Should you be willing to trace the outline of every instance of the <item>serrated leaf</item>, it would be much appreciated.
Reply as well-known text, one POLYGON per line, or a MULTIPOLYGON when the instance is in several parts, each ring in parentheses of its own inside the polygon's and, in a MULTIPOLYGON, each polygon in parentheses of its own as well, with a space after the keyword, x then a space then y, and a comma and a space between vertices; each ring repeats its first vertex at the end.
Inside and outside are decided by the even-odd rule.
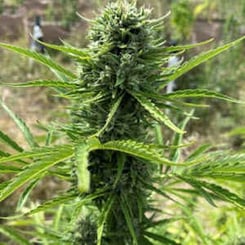
POLYGON ((155 245, 153 243, 149 241, 146 237, 140 237, 139 240, 139 244, 144 245, 155 245))
POLYGON ((233 154, 229 153, 226 155, 224 155, 228 153, 222 152, 220 154, 219 152, 215 153, 206 154, 205 161, 186 169, 186 173, 188 173, 192 174, 196 176, 208 176, 213 173, 213 174, 221 172, 224 173, 229 173, 233 174, 238 173, 244 173, 245 171, 245 154, 233 154))
POLYGON ((7 135, 5 134, 0 130, 0 139, 8 145, 10 146, 15 150, 20 152, 23 151, 23 148, 20 146, 13 140, 7 135))
POLYGON ((208 183, 203 181, 201 181, 201 184, 207 189, 211 191, 215 194, 221 199, 225 201, 227 201, 241 208, 245 208, 245 199, 241 198, 236 194, 227 189, 226 189, 223 187, 212 183, 208 183))
MULTIPOLYGON (((209 107, 209 105, 203 104, 198 104, 187 102, 182 101, 173 99, 168 97, 168 94, 161 94, 152 92, 150 93, 141 92, 142 95, 146 97, 154 100, 158 102, 165 103, 165 105, 167 105, 167 102, 171 102, 171 104, 173 104, 173 103, 179 105, 186 107, 199 107, 204 108, 209 107)), ((169 107, 176 109, 179 109, 173 106, 168 104, 168 108, 169 107)))
POLYGON ((20 168, 13 166, 0 165, 0 173, 17 173, 22 170, 20 169, 22 168, 20 168))
MULTIPOLYGON (((204 190, 205 189, 209 191, 214 194, 222 200, 225 201, 229 202, 240 208, 245 208, 245 199, 244 199, 240 197, 236 194, 225 188, 216 184, 203 181, 194 179, 192 179, 181 176, 180 178, 192 185, 194 184, 195 185, 202 186, 200 187, 204 190)), ((204 192, 208 193, 207 191, 204 192)))
POLYGON ((103 209, 100 215, 97 230, 97 245, 101 245, 102 243, 103 232, 105 223, 106 223, 107 219, 108 216, 115 199, 115 195, 111 195, 107 200, 105 204, 103 205, 103 209))
POLYGON ((166 237, 152 232, 146 231, 144 231, 144 235, 147 236, 147 237, 159 242, 163 243, 161 244, 174 245, 180 245, 179 243, 175 242, 176 241, 170 239, 166 237))
POLYGON ((52 209, 53 208, 58 206, 59 205, 63 204, 67 204, 71 202, 72 201, 74 201, 77 196, 77 194, 75 193, 71 193, 69 192, 62 195, 56 197, 40 205, 26 213, 26 215, 31 215, 36 213, 41 212, 52 209))
POLYGON ((36 80, 32 81, 28 81, 23 83, 1 83, 0 85, 12 87, 45 87, 62 88, 76 88, 76 85, 73 83, 56 80, 36 80))
POLYGON ((35 142, 35 141, 33 136, 31 132, 24 121, 20 118, 8 107, 0 100, 0 104, 3 108, 8 114, 19 128, 21 131, 28 144, 32 147, 35 147, 39 145, 35 142))
POLYGON ((200 146, 196 149, 188 156, 187 160, 191 160, 196 158, 197 157, 198 157, 202 154, 204 153, 211 148, 211 144, 204 144, 200 146))
POLYGON ((215 181, 216 179, 232 181, 237 182, 245 183, 245 173, 239 173, 233 172, 235 173, 218 172, 217 173, 213 172, 215 173, 211 173, 205 178, 213 178, 215 181))
POLYGON ((132 245, 138 245, 137 237, 134 225, 134 221, 130 211, 130 209, 129 211, 130 205, 128 205, 126 197, 124 197, 124 195, 121 196, 122 200, 120 202, 120 206, 122 211, 124 215, 125 220, 128 227, 130 233, 132 237, 132 245))
MULTIPOLYGON (((29 158, 31 159, 35 157, 40 157, 47 156, 52 153, 55 148, 42 147, 38 148, 32 150, 34 151, 28 151, 15 154, 0 158, 0 163, 2 163, 16 161, 24 159, 28 159, 29 158)), ((68 148, 71 148, 69 147, 71 146, 67 145, 68 148)), ((61 146, 61 148, 63 147, 65 146, 61 146)))
POLYGON ((178 221, 179 220, 182 218, 184 218, 180 216, 178 217, 166 218, 155 221, 152 221, 152 220, 145 226, 147 229, 152 228, 156 228, 162 226, 162 227, 166 227, 167 224, 178 221))
MULTIPOLYGON (((198 164, 185 169, 185 170, 182 172, 188 176, 193 176, 201 178, 230 180, 229 181, 245 182, 245 154, 234 154, 228 153, 228 155, 225 155, 225 152, 216 153, 214 152, 215 153, 206 154, 205 161, 198 164)), ((187 159, 190 160, 192 159, 187 159)))
POLYGON ((121 141, 111 141, 104 144, 98 147, 100 148, 97 149, 111 150, 123 152, 143 159, 151 162, 157 164, 163 164, 172 166, 179 165, 178 163, 169 161, 169 160, 163 157, 155 150, 149 145, 131 140, 123 140, 121 141))
POLYGON ((20 245, 31 245, 31 243, 24 237, 20 234, 20 232, 11 227, 4 225, 0 225, 0 233, 1 233, 6 236, 10 238, 13 241, 20 245))
POLYGON ((188 61, 182 64, 174 73, 175 74, 170 75, 168 78, 169 81, 172 81, 176 79, 189 71, 200 64, 203 63, 219 54, 227 50, 233 46, 237 45, 238 43, 245 39, 245 36, 241 37, 241 38, 229 43, 219 47, 202 53, 197 56, 194 57, 188 61))
POLYGON ((119 107, 123 97, 123 95, 119 97, 112 106, 110 111, 108 115, 104 126, 100 129, 98 133, 96 133, 96 136, 99 136, 105 131, 112 120, 119 107))
POLYGON ((5 152, 0 150, 0 159, 2 157, 6 157, 10 155, 9 153, 5 152))
POLYGON ((188 223, 189 227, 193 230, 196 235, 202 240, 202 244, 209 245, 210 245, 210 242, 207 235, 202 226, 200 222, 201 220, 196 217, 193 214, 193 207, 195 208, 196 203, 190 204, 196 199, 190 200, 191 199, 187 200, 186 205, 181 205, 182 212, 188 217, 184 217, 188 220, 188 223))
POLYGON ((170 166, 187 166, 195 164, 203 160, 202 158, 194 161, 190 162, 187 161, 183 163, 179 163, 171 161, 166 158, 163 157, 156 149, 156 148, 151 145, 146 144, 139 142, 131 140, 120 140, 118 141, 110 141, 104 144, 100 144, 94 145, 92 150, 111 150, 123 152, 130 155, 141 158, 154 164, 160 164, 170 166))
POLYGON ((205 190, 200 182, 192 178, 190 178, 183 176, 178 176, 179 178, 183 180, 187 183, 189 184, 197 190, 198 194, 203 196, 212 206, 217 207, 213 200, 213 198, 211 194, 205 190))
POLYGON ((88 193, 90 189, 90 173, 88 169, 88 162, 89 150, 89 146, 86 141, 83 141, 76 145, 75 150, 75 158, 76 170, 78 186, 78 190, 82 193, 88 193))
MULTIPOLYGON (((178 146, 182 144, 183 136, 183 134, 181 134, 175 133, 174 136, 173 145, 177 147, 173 149, 170 152, 169 160, 170 159, 172 161, 179 161, 181 154, 181 150, 178 146)), ((192 110, 186 118, 180 123, 180 127, 179 128, 183 131, 184 131, 188 123, 192 117, 194 113, 194 110, 192 110)))
POLYGON ((39 178, 32 180, 28 185, 22 192, 19 199, 18 200, 17 206, 16 209, 17 211, 21 211, 21 210, 25 204, 31 192, 36 186, 39 180, 39 178))
POLYGON ((50 48, 53 49, 60 51, 66 54, 69 54, 75 56, 81 60, 87 60, 91 59, 91 58, 86 50, 79 49, 69 45, 70 46, 60 45, 56 45, 43 42, 37 41, 39 42, 45 46, 50 48))
POLYGON ((73 154, 73 152, 71 148, 64 147, 58 146, 60 147, 55 148, 53 152, 48 154, 47 156, 40 159, 35 162, 26 168, 10 181, 8 185, 1 189, 0 196, 0 201, 4 200, 6 198, 16 190, 23 185, 31 180, 32 180, 39 177, 40 176, 47 170, 51 167, 58 163, 67 159, 71 158, 73 154))
POLYGON ((72 78, 76 78, 76 74, 75 76, 71 71, 67 70, 58 64, 53 61, 53 60, 46 56, 31 50, 27 49, 4 43, 0 43, 0 46, 4 48, 8 49, 15 52, 26 56, 33 59, 38 62, 48 67, 49 68, 61 73, 68 77, 72 78))
POLYGON ((143 107, 147 110, 154 119, 164 124, 175 132, 183 134, 184 132, 184 131, 180 129, 173 123, 172 122, 165 113, 160 110, 156 105, 145 97, 138 94, 132 93, 131 93, 141 105, 143 107))
POLYGON ((243 103, 241 101, 237 100, 223 94, 205 89, 188 89, 184 90, 180 90, 170 93, 164 95, 164 96, 167 100, 168 98, 172 99, 187 98, 192 98, 196 97, 201 98, 214 98, 231 102, 239 103, 243 103))
POLYGON ((185 50, 195 48, 200 46, 205 45, 213 41, 214 40, 212 37, 211 39, 205 40, 205 41, 193 44, 181 45, 175 46, 165 47, 165 51, 172 53, 173 52, 185 50))
POLYGON ((148 183, 143 179, 139 177, 138 177, 139 179, 143 184, 145 188, 146 189, 152 191, 150 192, 154 192, 166 198, 175 202, 176 203, 178 202, 175 200, 159 188, 154 186, 154 184, 150 183, 148 183))

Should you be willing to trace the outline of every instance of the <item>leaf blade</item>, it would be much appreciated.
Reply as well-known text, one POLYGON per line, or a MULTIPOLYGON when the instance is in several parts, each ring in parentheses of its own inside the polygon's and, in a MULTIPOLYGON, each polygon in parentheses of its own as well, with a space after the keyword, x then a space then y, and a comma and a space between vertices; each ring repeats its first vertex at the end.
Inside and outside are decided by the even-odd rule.
POLYGON ((131 93, 136 100, 141 104, 141 106, 145 108, 150 114, 154 119, 164 124, 171 129, 176 132, 182 134, 185 132, 179 128, 169 119, 167 115, 162 112, 156 105, 145 97, 141 95, 135 93, 131 93))
POLYGON ((245 39, 245 36, 244 36, 239 39, 224 45, 219 47, 215 49, 210 50, 202 53, 197 56, 193 57, 193 58, 186 62, 178 68, 177 69, 174 73, 175 74, 170 75, 168 78, 169 81, 172 81, 176 79, 189 71, 202 63, 203 63, 221 53, 227 50, 233 46, 237 44, 245 39))
POLYGON ((22 83, 1 83, 0 85, 12 87, 19 87, 23 88, 28 87, 46 87, 63 88, 76 88, 76 85, 73 83, 56 80, 35 80, 33 81, 29 81, 22 83))
POLYGON ((49 68, 61 73, 71 78, 76 78, 76 75, 75 75, 71 72, 68 70, 57 64, 52 60, 46 56, 31 50, 23 48, 8 44, 0 42, 0 46, 7 49, 23 55, 33 59, 38 62, 48 67, 49 68))
POLYGON ((38 145, 34 139, 34 138, 30 130, 24 121, 20 118, 4 103, 0 100, 0 104, 3 108, 8 114, 19 128, 21 131, 28 144, 33 148, 33 147, 37 147, 38 145))
POLYGON ((8 145, 15 150, 19 152, 22 152, 23 150, 24 149, 20 146, 13 140, 7 135, 0 130, 0 139, 8 145))
POLYGON ((58 150, 56 150, 51 154, 50 154, 41 160, 39 159, 38 161, 31 165, 26 168, 10 181, 8 185, 3 187, 0 191, 0 201, 4 200, 6 198, 16 190, 24 184, 35 178, 37 178, 49 168, 60 162, 70 158, 73 154, 73 151, 70 149, 65 148, 65 149, 59 146, 58 150))
POLYGON ((185 90, 180 90, 170 93, 164 95, 164 96, 167 100, 168 98, 172 99, 187 98, 193 97, 191 98, 214 98, 231 102, 240 103, 242 103, 242 101, 237 100, 223 94, 205 89, 187 89, 185 90))

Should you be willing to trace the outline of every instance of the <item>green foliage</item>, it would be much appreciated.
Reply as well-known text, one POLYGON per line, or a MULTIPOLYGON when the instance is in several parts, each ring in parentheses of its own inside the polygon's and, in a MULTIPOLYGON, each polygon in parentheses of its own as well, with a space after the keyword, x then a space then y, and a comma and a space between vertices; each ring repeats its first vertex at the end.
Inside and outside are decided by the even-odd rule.
POLYGON ((170 75, 169 80, 174 80, 195 67, 208 60, 220 53, 228 49, 237 44, 245 38, 245 37, 242 37, 242 38, 230 43, 224 45, 212 50, 210 50, 200 54, 200 55, 194 57, 190 60, 186 62, 180 67, 175 71, 173 75, 170 75))
MULTIPOLYGON (((102 14, 91 22, 92 26, 89 35, 90 44, 87 49, 79 49, 65 43, 61 46, 44 44, 48 47, 61 51, 73 59, 77 66, 77 73, 72 72, 45 56, 25 49, 2 43, 0 46, 31 58, 48 67, 58 75, 58 80, 36 80, 25 83, 20 83, 18 87, 27 87, 44 86, 54 88, 58 95, 66 98, 70 101, 69 113, 71 120, 66 124, 61 124, 53 130, 61 137, 57 140, 52 140, 52 134, 48 134, 46 142, 38 144, 25 123, 2 102, 3 107, 19 127, 31 149, 24 149, 8 136, 1 132, 0 137, 15 153, 0 153, 0 173, 13 173, 11 179, 0 184, 0 200, 4 200, 21 187, 26 187, 19 198, 18 209, 23 212, 13 219, 15 223, 8 221, 0 230, 4 234, 20 244, 28 244, 16 227, 27 220, 32 229, 27 236, 43 244, 95 244, 99 245, 114 244, 125 245, 130 244, 187 244, 187 242, 209 244, 215 240, 206 235, 199 221, 193 215, 196 200, 202 197, 215 206, 220 201, 231 203, 240 208, 245 208, 245 201, 240 194, 225 186, 221 181, 238 182, 244 180, 244 170, 245 158, 243 153, 239 154, 231 152, 212 152, 207 144, 189 153, 187 157, 182 157, 183 137, 188 121, 193 118, 193 111, 184 112, 183 108, 193 105, 182 100, 188 98, 214 98, 232 102, 238 101, 216 92, 190 89, 166 94, 161 90, 168 82, 182 75, 202 63, 242 41, 244 37, 194 57, 170 73, 166 65, 173 49, 165 47, 159 31, 162 26, 163 19, 151 20, 149 10, 142 8, 136 9, 136 3, 118 2, 107 5, 102 14), (54 176, 69 184, 66 190, 51 199, 33 207, 28 199, 38 182, 48 176, 54 176), (174 123, 167 114, 166 109, 174 109, 182 119, 180 123, 174 123), (173 141, 168 145, 160 135, 161 130, 170 134, 169 130, 173 131, 173 141), (180 216, 170 212, 172 203, 179 207, 180 216), (164 209, 157 207, 156 193, 164 202, 164 209), (157 142, 152 132, 153 127, 158 129, 157 142), (48 225, 45 219, 45 213, 53 219, 48 225), (172 222, 178 222, 178 232, 173 229, 172 222), (189 234, 188 227, 195 234, 194 238, 189 234)), ((196 45, 187 45, 173 48, 181 52, 196 45)))
POLYGON ((0 0, 0 14, 2 14, 4 9, 4 0, 0 0))
POLYGON ((191 32, 192 27, 194 20, 194 14, 192 8, 193 8, 190 0, 179 0, 173 2, 171 8, 172 13, 171 20, 172 27, 173 31, 173 39, 188 39, 189 36, 191 32))

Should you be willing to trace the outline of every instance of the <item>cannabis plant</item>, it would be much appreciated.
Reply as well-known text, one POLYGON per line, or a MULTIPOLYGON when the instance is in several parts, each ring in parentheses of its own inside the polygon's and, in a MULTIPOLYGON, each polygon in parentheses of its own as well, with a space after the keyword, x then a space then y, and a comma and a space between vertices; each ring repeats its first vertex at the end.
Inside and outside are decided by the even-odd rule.
MULTIPOLYGON (((180 99, 194 97, 211 97, 236 102, 227 96, 207 90, 185 90, 164 94, 164 87, 170 82, 198 65, 242 41, 243 38, 199 55, 175 68, 167 68, 168 59, 173 51, 178 53, 197 45, 166 47, 160 35, 164 18, 152 19, 150 10, 136 7, 136 3, 119 2, 108 5, 100 16, 90 21, 91 27, 88 37, 90 43, 87 49, 76 48, 66 43, 61 46, 43 44, 47 47, 62 51, 73 59, 77 66, 77 72, 68 70, 48 57, 22 48, 2 43, 1 46, 34 59, 48 67, 57 75, 58 80, 41 80, 6 85, 23 87, 40 86, 52 87, 58 95, 70 101, 69 112, 71 121, 56 126, 50 125, 45 128, 48 132, 46 144, 39 144, 24 122, 9 109, 5 103, 0 102, 22 131, 30 147, 25 149, 1 131, 0 138, 17 153, 1 152, 0 172, 16 174, 10 179, 0 185, 1 195, 0 200, 4 200, 21 186, 26 188, 21 195, 18 207, 29 207, 28 211, 20 213, 17 219, 24 215, 23 219, 29 220, 31 215, 36 215, 40 212, 47 212, 49 218, 53 216, 54 226, 47 229, 46 223, 33 225, 30 231, 24 231, 41 244, 95 244, 99 245, 130 244, 180 244, 186 233, 172 231, 167 228, 174 222, 178 222, 178 228, 182 230, 182 222, 187 223, 196 234, 195 240, 210 245, 210 239, 202 231, 191 215, 191 211, 198 196, 202 196, 212 205, 216 206, 216 200, 228 201, 239 207, 245 207, 245 200, 223 186, 218 180, 244 181, 245 153, 236 154, 223 152, 209 152, 207 145, 198 148, 184 159, 181 154, 182 140, 186 124, 194 115, 188 108, 197 106, 180 99), (34 208, 25 202, 37 183, 47 176, 55 176, 70 183, 69 189, 34 208), (168 130, 173 131, 173 142, 166 144, 160 136, 168 130), (166 108, 182 118, 181 123, 174 123, 165 112, 166 108), (171 203, 176 203, 180 211, 171 215, 171 203), (51 138, 54 133, 59 136, 57 140, 51 138), (54 210, 58 205, 60 211, 54 210), (158 207, 157 200, 162 202, 158 207), (59 226, 57 220, 63 224, 59 226)), ((31 244, 15 227, 21 222, 11 222, 1 226, 0 232, 10 237, 22 244, 31 244)))

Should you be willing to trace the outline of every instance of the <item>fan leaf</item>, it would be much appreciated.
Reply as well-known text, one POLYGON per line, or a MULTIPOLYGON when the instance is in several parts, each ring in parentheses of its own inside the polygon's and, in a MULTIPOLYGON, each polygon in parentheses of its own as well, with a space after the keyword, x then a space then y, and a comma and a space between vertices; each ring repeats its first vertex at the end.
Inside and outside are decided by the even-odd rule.
POLYGON ((46 155, 42 158, 38 159, 36 162, 29 166, 25 168, 15 177, 8 183, 8 185, 1 189, 0 196, 0 201, 4 200, 7 197, 20 187, 31 180, 32 180, 39 177, 40 176, 51 167, 58 163, 67 159, 71 158, 73 154, 73 152, 71 148, 59 146, 60 147, 54 148, 52 152, 48 151, 46 155))
POLYGON ((63 88, 76 88, 76 85, 74 83, 61 81, 57 80, 35 80, 33 81, 29 81, 22 83, 1 83, 1 85, 12 87, 46 87, 63 88))
POLYGON ((15 150, 21 152, 23 151, 23 148, 20 146, 13 140, 7 135, 0 130, 0 139, 5 143, 15 150))
POLYGON ((210 50, 202 53, 197 56, 194 57, 188 61, 184 63, 178 68, 177 68, 173 74, 168 77, 168 81, 172 81, 176 79, 189 71, 202 63, 203 63, 210 59, 227 50, 233 46, 237 45, 237 44, 245 39, 245 36, 241 37, 241 38, 229 43, 219 47, 215 49, 210 50))
POLYGON ((242 102, 220 93, 204 89, 188 89, 184 90, 179 90, 172 93, 165 94, 164 96, 166 99, 170 98, 170 99, 189 98, 196 98, 194 97, 201 98, 214 98, 231 102, 242 103, 242 102))
POLYGON ((145 97, 141 95, 135 93, 131 93, 137 100, 141 105, 141 106, 145 108, 145 110, 149 112, 150 114, 155 120, 160 122, 164 124, 171 129, 176 132, 182 134, 185 132, 179 128, 175 125, 172 122, 165 113, 164 113, 152 102, 145 97))
POLYGON ((76 78, 76 74, 75 76, 71 71, 67 70, 58 64, 53 61, 53 60, 46 56, 31 50, 27 49, 4 43, 0 43, 0 46, 4 48, 8 49, 15 52, 26 56, 33 59, 38 62, 48 67, 49 68, 61 73, 68 77, 73 78, 73 79, 76 78))
POLYGON ((33 148, 33 147, 37 147, 38 145, 35 141, 33 136, 30 130, 24 121, 20 118, 8 107, 1 101, 0 100, 0 104, 3 108, 13 120, 19 128, 21 131, 28 144, 33 148))

